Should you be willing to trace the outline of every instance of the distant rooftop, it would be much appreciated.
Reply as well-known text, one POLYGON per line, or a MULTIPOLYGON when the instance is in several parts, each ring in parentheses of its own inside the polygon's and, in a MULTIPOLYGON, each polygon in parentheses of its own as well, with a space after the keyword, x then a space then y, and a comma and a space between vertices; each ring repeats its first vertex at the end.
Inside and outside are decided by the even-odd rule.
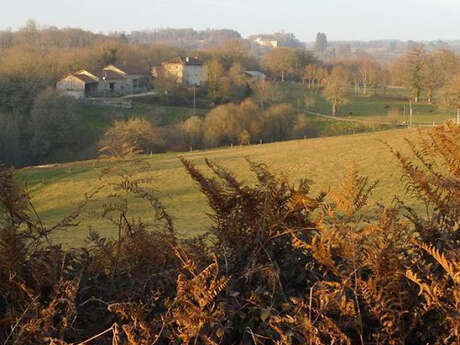
POLYGON ((251 77, 257 79, 265 79, 266 77, 265 73, 258 71, 250 71, 248 70, 244 72, 251 77))
POLYGON ((87 84, 93 83, 97 83, 98 81, 99 80, 90 77, 84 74, 73 74, 71 75, 77 78, 87 84))
POLYGON ((202 65, 202 63, 200 59, 196 57, 180 57, 180 56, 173 59, 167 61, 166 63, 173 63, 187 65, 202 65))

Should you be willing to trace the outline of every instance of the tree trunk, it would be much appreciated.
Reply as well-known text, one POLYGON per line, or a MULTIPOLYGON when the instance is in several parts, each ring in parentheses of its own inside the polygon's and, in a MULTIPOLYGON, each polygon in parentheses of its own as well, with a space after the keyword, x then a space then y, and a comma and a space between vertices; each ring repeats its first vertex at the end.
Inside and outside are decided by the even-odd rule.
POLYGON ((332 116, 336 116, 337 110, 337 103, 335 102, 333 102, 332 107, 332 116))
POLYGON ((420 90, 416 89, 418 90, 415 90, 415 92, 414 103, 418 103, 418 102, 420 95, 420 90))

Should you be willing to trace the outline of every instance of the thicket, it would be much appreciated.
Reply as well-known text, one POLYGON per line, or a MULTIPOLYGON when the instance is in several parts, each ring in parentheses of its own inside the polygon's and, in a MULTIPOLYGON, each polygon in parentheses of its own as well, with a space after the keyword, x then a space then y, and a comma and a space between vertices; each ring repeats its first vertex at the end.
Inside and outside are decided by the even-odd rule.
POLYGON ((134 117, 125 121, 116 120, 111 127, 107 129, 99 143, 100 147, 99 152, 102 156, 115 157, 125 157, 134 155, 140 153, 156 153, 163 149, 165 144, 163 131, 159 128, 153 125, 150 121, 140 118, 134 117))
MULTIPOLYGON (((398 197, 392 206, 368 204, 369 197, 378 182, 360 175, 356 166, 352 165, 337 185, 328 192, 311 193, 312 180, 304 179, 294 186, 284 178, 273 175, 265 165, 247 161, 258 182, 251 185, 243 183, 223 167, 207 160, 211 174, 200 172, 192 162, 180 158, 186 169, 208 200, 214 225, 200 237, 182 240, 175 231, 173 222, 151 188, 149 179, 134 180, 128 171, 111 171, 119 177, 101 211, 101 217, 114 224, 114 238, 102 238, 91 228, 86 248, 65 250, 51 241, 53 232, 72 228, 82 208, 92 204, 98 194, 87 195, 86 200, 73 214, 51 227, 41 223, 27 194, 14 177, 14 170, 2 169, 0 176, 0 341, 4 344, 61 344, 78 343, 89 338, 100 344, 302 344, 459 344, 460 337, 460 127, 447 123, 443 126, 422 132, 417 142, 407 141, 413 155, 403 155, 395 148, 390 148, 399 162, 408 195, 423 203, 425 212, 418 213, 398 197), (157 220, 153 224, 131 218, 126 193, 135 195, 151 204, 157 220)), ((143 164, 136 169, 152 169, 143 164)))
POLYGON ((91 145, 92 138, 88 135, 88 123, 84 120, 81 109, 83 105, 71 97, 60 95, 50 89, 45 89, 34 97, 27 113, 18 112, 4 113, 0 110, 0 162, 18 166, 65 160, 70 156, 75 156, 91 145))
MULTIPOLYGON (((135 153, 146 153, 170 151, 180 151, 232 145, 245 145, 263 142, 269 142, 318 136, 318 130, 307 118, 304 114, 298 114, 294 107, 289 104, 281 103, 263 109, 255 99, 248 98, 239 104, 231 103, 217 106, 204 116, 193 116, 175 125, 162 128, 154 125, 146 119, 134 118, 124 121, 115 121, 106 131, 99 143, 101 153, 106 156, 123 157, 129 156, 135 153)), ((338 133, 342 129, 338 128, 332 133, 338 133)))

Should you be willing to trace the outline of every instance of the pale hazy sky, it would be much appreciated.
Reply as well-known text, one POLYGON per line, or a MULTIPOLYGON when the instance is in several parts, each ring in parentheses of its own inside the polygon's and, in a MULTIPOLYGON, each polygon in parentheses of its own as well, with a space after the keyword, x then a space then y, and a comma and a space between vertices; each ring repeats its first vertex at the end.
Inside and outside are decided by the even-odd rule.
POLYGON ((237 30, 245 36, 257 33, 270 33, 282 30, 295 33, 298 38, 305 41, 312 41, 318 31, 326 32, 329 40, 368 40, 390 38, 398 38, 404 40, 460 39, 460 0, 0 0, 0 29, 10 28, 15 29, 21 26, 29 19, 35 19, 40 25, 47 25, 79 27, 97 32, 120 31, 171 27, 203 29, 210 28, 228 28, 237 30))

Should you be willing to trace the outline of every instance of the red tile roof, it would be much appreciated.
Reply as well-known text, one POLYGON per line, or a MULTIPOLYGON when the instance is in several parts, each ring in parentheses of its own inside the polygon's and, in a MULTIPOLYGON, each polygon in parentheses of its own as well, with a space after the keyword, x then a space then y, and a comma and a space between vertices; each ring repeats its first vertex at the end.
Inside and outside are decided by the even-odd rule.
MULTIPOLYGON (((124 64, 125 65, 111 65, 112 66, 119 70, 123 72, 127 75, 148 75, 150 74, 148 68, 137 66, 128 65, 124 64)), ((108 68, 110 65, 109 66, 105 67, 108 68)))
POLYGON ((96 83, 99 82, 93 79, 88 76, 83 74, 72 74, 72 76, 73 76, 84 82, 86 84, 96 83))
POLYGON ((104 80, 113 80, 122 79, 126 78, 121 74, 111 70, 103 70, 99 75, 100 78, 104 80))
POLYGON ((180 57, 180 56, 165 62, 166 63, 171 63, 186 65, 202 65, 202 62, 196 57, 180 57))

